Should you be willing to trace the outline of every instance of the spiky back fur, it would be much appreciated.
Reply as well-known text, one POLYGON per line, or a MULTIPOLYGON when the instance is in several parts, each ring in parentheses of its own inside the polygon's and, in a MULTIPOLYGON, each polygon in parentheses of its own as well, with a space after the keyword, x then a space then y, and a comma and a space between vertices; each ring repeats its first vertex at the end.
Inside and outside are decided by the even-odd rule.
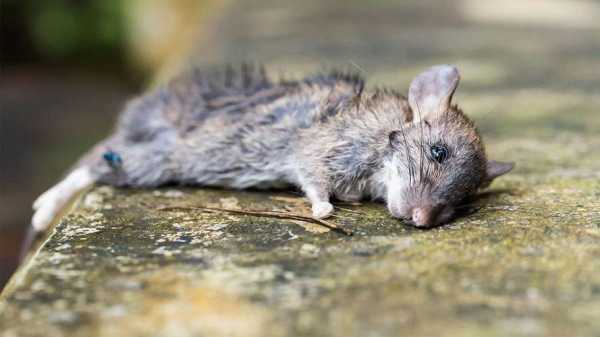
MULTIPOLYGON (((217 117, 224 123, 234 124, 244 119, 251 119, 255 117, 246 115, 250 113, 256 115, 258 106, 265 105, 300 91, 330 91, 329 111, 322 111, 329 114, 337 112, 334 105, 340 102, 339 94, 336 90, 344 90, 344 94, 360 92, 364 85, 363 79, 356 74, 335 71, 325 74, 321 74, 300 80, 282 80, 274 81, 268 77, 264 68, 245 64, 238 69, 229 66, 224 69, 208 72, 193 70, 183 74, 151 93, 132 101, 121 117, 119 127, 127 136, 128 140, 135 142, 151 139, 155 134, 174 128, 182 136, 202 126, 207 119, 217 117)), ((291 110, 284 111, 278 110, 272 112, 268 118, 275 119, 286 113, 295 113, 291 110)), ((299 122, 306 124, 310 120, 299 118, 299 122)))

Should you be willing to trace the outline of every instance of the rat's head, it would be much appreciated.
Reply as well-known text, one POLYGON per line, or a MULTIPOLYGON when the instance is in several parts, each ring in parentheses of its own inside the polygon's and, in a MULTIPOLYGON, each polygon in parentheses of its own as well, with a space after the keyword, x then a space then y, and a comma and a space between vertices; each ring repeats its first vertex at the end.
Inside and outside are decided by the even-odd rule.
POLYGON ((460 78, 458 71, 454 66, 444 66, 433 67, 416 77, 410 85, 408 101, 414 116, 411 124, 403 126, 389 134, 389 149, 384 161, 384 174, 387 187, 387 201, 388 207, 393 216, 411 220, 418 227, 429 227, 447 223, 454 215, 456 206, 466 197, 472 195, 480 188, 486 187, 495 178, 512 170, 513 164, 487 160, 482 140, 473 123, 451 100, 460 78))

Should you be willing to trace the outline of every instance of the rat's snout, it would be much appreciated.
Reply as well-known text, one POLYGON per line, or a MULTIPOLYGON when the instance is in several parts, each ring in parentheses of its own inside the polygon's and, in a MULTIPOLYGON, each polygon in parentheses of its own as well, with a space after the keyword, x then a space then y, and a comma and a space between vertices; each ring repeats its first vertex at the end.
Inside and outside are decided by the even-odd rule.
POLYGON ((418 207, 413 208, 412 213, 412 219, 414 223, 417 227, 430 227, 442 224, 450 220, 453 213, 452 209, 445 205, 440 204, 438 205, 426 205, 418 207))

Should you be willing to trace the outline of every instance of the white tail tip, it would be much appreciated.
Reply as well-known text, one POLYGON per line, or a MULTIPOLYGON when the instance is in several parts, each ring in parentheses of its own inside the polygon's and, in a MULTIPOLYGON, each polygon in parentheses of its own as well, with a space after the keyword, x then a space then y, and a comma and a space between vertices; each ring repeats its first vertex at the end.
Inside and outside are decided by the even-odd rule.
POLYGON ((66 178, 50 189, 38 197, 33 204, 34 214, 32 218, 31 224, 35 231, 40 232, 46 230, 51 223, 66 206, 71 199, 79 192, 94 183, 95 179, 88 167, 81 167, 71 172, 66 178))

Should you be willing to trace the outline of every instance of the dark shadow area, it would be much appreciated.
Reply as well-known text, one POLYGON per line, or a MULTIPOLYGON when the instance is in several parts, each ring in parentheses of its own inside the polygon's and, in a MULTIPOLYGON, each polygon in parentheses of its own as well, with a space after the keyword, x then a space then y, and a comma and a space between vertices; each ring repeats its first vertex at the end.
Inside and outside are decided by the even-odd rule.
POLYGON ((459 205, 456 208, 455 218, 467 217, 478 212, 483 208, 489 205, 498 205, 498 201, 500 196, 505 195, 516 196, 521 194, 517 190, 513 189, 491 189, 484 191, 480 192, 472 196, 467 198, 459 205))

